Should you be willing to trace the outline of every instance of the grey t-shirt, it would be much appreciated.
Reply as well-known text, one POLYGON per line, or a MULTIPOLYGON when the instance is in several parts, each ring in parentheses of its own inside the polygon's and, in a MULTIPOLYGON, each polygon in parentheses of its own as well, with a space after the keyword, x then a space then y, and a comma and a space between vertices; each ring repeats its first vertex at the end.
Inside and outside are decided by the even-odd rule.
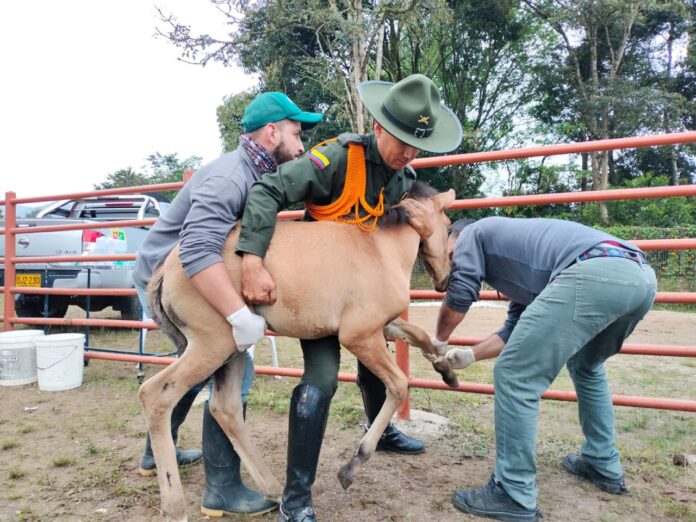
POLYGON ((606 241, 615 241, 630 250, 640 251, 637 247, 611 235, 574 222, 543 218, 523 219, 517 218, 489 217, 477 221, 464 228, 457 240, 452 261, 452 270, 445 301, 454 311, 467 312, 472 303, 476 301, 483 281, 511 299, 508 318, 498 334, 506 343, 522 312, 561 271, 573 263, 578 256, 597 244, 606 241))
POLYGON ((223 155, 199 169, 189 182, 185 184, 168 209, 148 232, 137 253, 133 277, 136 285, 142 288, 146 287, 154 271, 165 259, 177 243, 180 243, 180 260, 189 277, 222 260, 222 252, 226 238, 242 215, 249 187, 262 176, 241 145, 234 151, 223 155))

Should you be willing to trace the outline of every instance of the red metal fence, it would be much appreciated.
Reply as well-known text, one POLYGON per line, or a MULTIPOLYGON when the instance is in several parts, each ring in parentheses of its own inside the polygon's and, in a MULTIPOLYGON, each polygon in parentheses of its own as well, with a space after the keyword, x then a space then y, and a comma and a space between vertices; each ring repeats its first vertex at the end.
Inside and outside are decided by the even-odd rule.
MULTIPOLYGON (((17 262, 28 263, 117 261, 133 261, 135 255, 67 256, 45 257, 17 257, 15 249, 16 235, 43 232, 103 228, 105 223, 44 226, 18 229, 16 219, 16 205, 87 197, 175 190, 184 186, 182 182, 18 199, 14 192, 7 192, 0 205, 5 205, 5 228, 0 230, 5 236, 5 258, 0 258, 0 263, 5 265, 5 287, 0 287, 4 297, 3 330, 12 330, 16 324, 37 325, 66 325, 156 329, 156 325, 151 322, 81 318, 20 318, 15 315, 14 298, 16 294, 68 295, 135 295, 135 289, 63 289, 18 287, 14 284, 16 273, 15 266, 17 262)), ((598 151, 696 142, 696 131, 661 135, 525 148, 510 150, 416 159, 412 165, 419 168, 598 151)), ((677 186, 505 197, 481 198, 455 201, 450 209, 461 209, 561 203, 696 196, 696 185, 677 186)), ((691 400, 615 395, 612 402, 617 405, 696 412, 696 400, 691 400)), ((636 355, 696 357, 696 346, 686 346, 643 344, 625 344, 620 353, 636 355)), ((169 364, 174 360, 167 357, 154 357, 124 352, 118 353, 87 350, 86 357, 90 358, 160 364, 169 364)), ((637 240, 633 242, 644 250, 663 250, 696 249, 696 238, 685 239, 637 240)), ((658 292, 656 302, 696 304, 696 292, 658 292)), ((409 347, 402 342, 396 342, 396 360, 404 372, 409 375, 409 347)), ((303 371, 298 369, 256 366, 257 373, 299 377, 303 371)), ((440 381, 408 378, 410 387, 451 390, 440 381)), ((493 394, 493 385, 465 383, 453 390, 474 393, 493 394)), ((110 221, 108 227, 134 227, 154 224, 155 219, 110 221)), ((575 392, 550 390, 542 398, 565 401, 576 401, 575 392)), ((443 294, 431 291, 411 290, 411 299, 442 299, 443 294)), ((449 340, 451 345, 474 345, 482 339, 456 337, 449 340)), ((410 407, 408 397, 398 411, 401 418, 409 418, 410 407)), ((302 211, 280 212, 279 218, 301 218, 302 211)), ((498 300, 497 292, 482 291, 480 298, 484 300, 498 300)), ((355 381, 355 375, 339 373, 339 381, 355 381)))

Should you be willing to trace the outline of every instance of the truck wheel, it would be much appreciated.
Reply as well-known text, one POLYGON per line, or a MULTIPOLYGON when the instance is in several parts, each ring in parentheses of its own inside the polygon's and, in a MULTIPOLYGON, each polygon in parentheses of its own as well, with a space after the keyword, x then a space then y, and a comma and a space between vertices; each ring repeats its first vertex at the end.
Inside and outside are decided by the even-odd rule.
POLYGON ((131 297, 124 298, 123 305, 121 309, 121 319, 126 320, 140 321, 142 317, 142 308, 139 300, 137 296, 129 296, 131 297))
MULTIPOLYGON (((20 298, 15 303, 17 317, 44 317, 44 303, 43 299, 30 301, 20 298)), ((64 317, 67 311, 68 305, 67 299, 56 296, 50 296, 48 303, 48 318, 60 318, 64 317)))

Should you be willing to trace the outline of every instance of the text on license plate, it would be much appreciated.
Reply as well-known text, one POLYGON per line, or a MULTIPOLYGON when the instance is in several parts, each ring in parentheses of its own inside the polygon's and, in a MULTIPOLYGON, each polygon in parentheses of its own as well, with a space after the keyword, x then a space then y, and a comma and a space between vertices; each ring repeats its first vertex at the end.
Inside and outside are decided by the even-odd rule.
POLYGON ((16 287, 41 287, 41 274, 16 274, 16 287))

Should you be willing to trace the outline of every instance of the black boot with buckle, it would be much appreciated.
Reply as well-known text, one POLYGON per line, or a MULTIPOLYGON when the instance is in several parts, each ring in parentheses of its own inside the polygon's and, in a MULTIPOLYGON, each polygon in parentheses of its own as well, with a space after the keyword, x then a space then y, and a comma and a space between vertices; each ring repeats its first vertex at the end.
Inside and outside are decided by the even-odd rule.
MULTIPOLYGON (((179 427, 184 421, 196 397, 202 388, 202 384, 193 387, 182 397, 172 411, 171 420, 171 431, 174 444, 177 444, 179 427)), ((156 465, 151 446, 150 436, 148 431, 146 438, 146 442, 143 454, 141 458, 139 472, 140 476, 154 476, 156 473, 156 465)), ((203 457, 201 449, 182 450, 176 447, 176 452, 177 462, 179 466, 186 466, 200 461, 203 457)))
MULTIPOLYGON (((366 428, 369 428, 381 409, 386 399, 386 392, 384 384, 365 366, 359 362, 358 365, 358 377, 357 382, 360 389, 368 421, 366 428)), ((377 445, 377 451, 386 451, 403 454, 409 454, 413 455, 425 452, 425 446, 422 441, 409 437, 397 429, 394 425, 390 423, 385 430, 380 439, 377 445)))
MULTIPOLYGON (((207 401, 204 408, 203 431, 203 453, 206 484, 201 505, 201 513, 208 517, 221 517, 226 514, 236 514, 255 515, 265 513, 276 509, 278 504, 265 498, 262 494, 246 487, 242 481, 240 469, 241 462, 228 437, 210 412, 207 401)), ((246 418, 246 404, 244 404, 244 415, 246 418)))
POLYGON ((294 389, 291 401, 289 419, 287 473, 286 484, 280 508, 279 522, 316 522, 317 518, 312 503, 311 488, 314 482, 323 438, 327 422, 331 397, 312 385, 302 383, 294 389))

